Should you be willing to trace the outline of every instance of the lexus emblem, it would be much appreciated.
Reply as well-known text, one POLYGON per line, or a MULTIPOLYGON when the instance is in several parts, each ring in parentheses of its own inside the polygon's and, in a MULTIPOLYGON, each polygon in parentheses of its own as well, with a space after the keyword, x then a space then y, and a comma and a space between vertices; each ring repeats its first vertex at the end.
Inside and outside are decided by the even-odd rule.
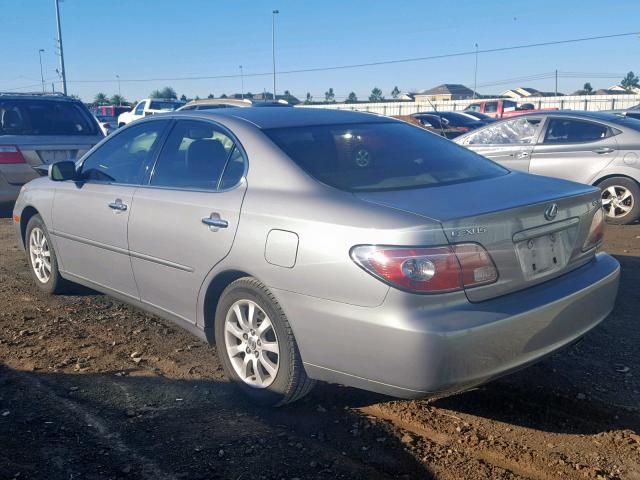
POLYGON ((545 208, 544 215, 545 219, 549 221, 553 220, 557 215, 558 211, 558 206, 556 203, 552 203, 545 208))

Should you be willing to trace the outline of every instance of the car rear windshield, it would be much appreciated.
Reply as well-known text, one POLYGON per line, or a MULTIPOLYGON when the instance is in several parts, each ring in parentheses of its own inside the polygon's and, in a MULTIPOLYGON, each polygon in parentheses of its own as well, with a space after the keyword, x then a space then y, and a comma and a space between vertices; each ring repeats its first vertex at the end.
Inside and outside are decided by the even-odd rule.
POLYGON ((437 186, 505 175, 508 170, 444 138, 403 122, 308 126, 290 128, 264 129, 265 134, 297 164, 313 177, 323 183, 339 189, 353 192, 360 191, 377 191, 437 186))
POLYGON ((185 104, 184 103, 176 102, 162 101, 152 100, 150 103, 149 109, 154 110, 158 110, 173 111, 185 104))
POLYGON ((0 100, 0 135, 97 135, 97 128, 88 111, 82 106, 76 103, 67 101, 37 100, 0 100))

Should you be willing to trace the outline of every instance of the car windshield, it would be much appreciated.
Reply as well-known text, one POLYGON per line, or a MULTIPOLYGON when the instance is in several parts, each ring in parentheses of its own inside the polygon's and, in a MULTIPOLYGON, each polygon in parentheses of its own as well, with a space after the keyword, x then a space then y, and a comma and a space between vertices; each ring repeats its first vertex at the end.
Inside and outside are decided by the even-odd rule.
POLYGON ((0 100, 0 135, 97 135, 96 123, 91 120, 89 112, 77 103, 66 101, 21 99, 17 100, 0 100))
POLYGON ((154 110, 173 111, 185 104, 183 103, 171 101, 167 101, 151 100, 150 104, 149 109, 154 110))
POLYGON ((308 126, 264 130, 265 134, 297 164, 309 174, 321 182, 339 189, 354 192, 418 188, 443 185, 499 176, 507 174, 508 170, 446 139, 404 122, 308 126))
POLYGON ((116 123, 117 122, 116 117, 107 115, 103 115, 97 114, 96 116, 100 122, 104 122, 108 123, 112 122, 116 123))
POLYGON ((437 114, 448 121, 449 125, 454 126, 477 125, 478 120, 469 116, 460 114, 452 112, 442 112, 437 114))

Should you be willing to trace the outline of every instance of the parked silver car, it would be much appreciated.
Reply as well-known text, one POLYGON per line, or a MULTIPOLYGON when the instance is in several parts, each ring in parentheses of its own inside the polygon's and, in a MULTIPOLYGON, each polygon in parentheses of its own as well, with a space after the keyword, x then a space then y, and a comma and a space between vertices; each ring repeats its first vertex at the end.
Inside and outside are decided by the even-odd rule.
POLYGON ((320 379, 403 397, 414 397, 455 392, 519 369, 577 340, 606 317, 614 306, 620 266, 611 256, 598 252, 605 222, 598 189, 572 182, 510 171, 421 128, 391 119, 363 113, 316 109, 250 108, 179 112, 146 118, 114 133, 76 163, 62 162, 51 166, 48 176, 25 185, 14 209, 15 227, 37 285, 46 292, 58 293, 71 282, 83 284, 171 320, 215 344, 228 376, 257 402, 278 405, 300 398, 320 379))
POLYGON ((604 208, 608 222, 619 224, 630 223, 640 218, 640 120, 604 112, 552 111, 513 117, 487 126, 458 137, 454 141, 511 169, 561 178, 597 186, 601 189, 604 208))
POLYGON ((95 119, 80 101, 58 94, 34 94, 0 93, 0 203, 11 203, 17 198, 20 188, 30 180, 39 176, 38 172, 33 168, 63 160, 75 160, 79 158, 104 137, 95 119))

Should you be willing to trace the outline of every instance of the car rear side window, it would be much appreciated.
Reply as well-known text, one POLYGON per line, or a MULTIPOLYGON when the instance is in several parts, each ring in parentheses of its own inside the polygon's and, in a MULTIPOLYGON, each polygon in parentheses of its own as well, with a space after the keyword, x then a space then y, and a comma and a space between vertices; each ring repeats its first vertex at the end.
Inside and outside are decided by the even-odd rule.
POLYGON ((19 99, 17 100, 0 100, 0 135, 31 135, 35 136, 52 135, 98 135, 97 128, 88 111, 83 105, 75 102, 65 101, 29 99, 19 99))
POLYGON ((308 126, 291 128, 267 129, 263 132, 296 163, 310 175, 321 182, 345 191, 378 191, 436 186, 504 175, 509 171, 482 157, 439 136, 402 122, 308 126))
POLYGON ((550 119, 544 139, 545 144, 581 143, 601 140, 611 135, 611 132, 608 126, 602 124, 584 121, 569 119, 550 119))
POLYGON ((232 139, 220 129, 211 123, 191 120, 182 120, 177 122, 170 134, 154 167, 149 184, 155 186, 215 191, 219 189, 233 187, 244 173, 244 158, 232 139))
POLYGON ((128 128, 110 138, 89 156, 83 163, 81 170, 81 179, 90 182, 111 183, 139 185, 144 177, 154 150, 168 121, 153 121, 139 124, 128 128))

